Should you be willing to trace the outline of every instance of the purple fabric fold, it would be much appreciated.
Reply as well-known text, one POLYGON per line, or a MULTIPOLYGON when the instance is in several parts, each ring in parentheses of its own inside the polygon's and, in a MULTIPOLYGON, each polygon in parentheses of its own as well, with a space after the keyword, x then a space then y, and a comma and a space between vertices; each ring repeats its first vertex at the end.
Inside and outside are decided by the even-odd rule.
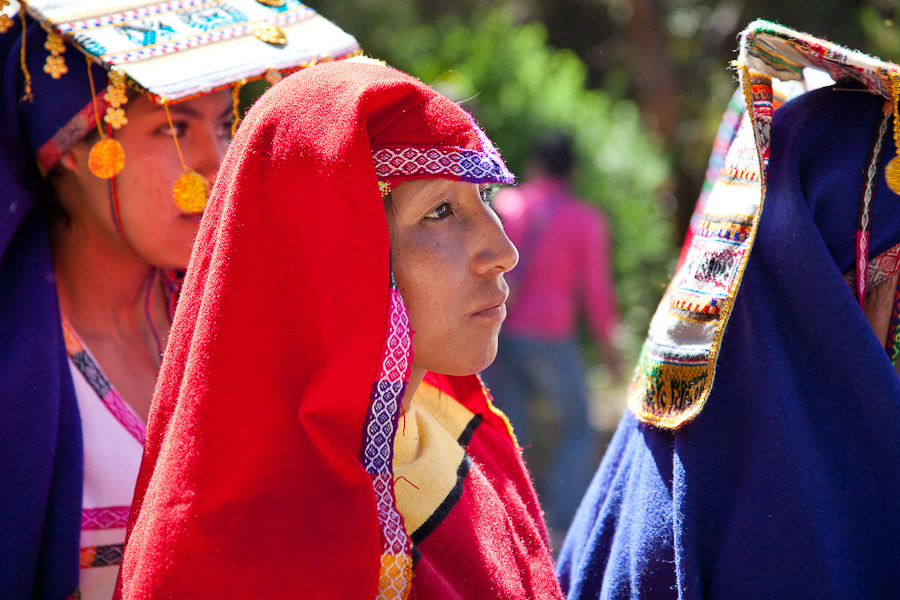
MULTIPOLYGON (((24 99, 24 78, 20 62, 21 22, 17 17, 14 28, 0 35, 0 56, 3 60, 2 115, 4 126, 0 131, 0 491, 0 589, 6 599, 66 599, 77 587, 83 468, 81 424, 64 344, 47 228, 45 198, 48 191, 34 160, 38 149, 91 100, 84 56, 70 46, 64 55, 70 71, 58 81, 43 72, 46 35, 37 23, 29 20, 26 38, 27 65, 32 79, 33 102, 24 99)), ((96 84, 106 86, 106 76, 95 66, 96 84)))

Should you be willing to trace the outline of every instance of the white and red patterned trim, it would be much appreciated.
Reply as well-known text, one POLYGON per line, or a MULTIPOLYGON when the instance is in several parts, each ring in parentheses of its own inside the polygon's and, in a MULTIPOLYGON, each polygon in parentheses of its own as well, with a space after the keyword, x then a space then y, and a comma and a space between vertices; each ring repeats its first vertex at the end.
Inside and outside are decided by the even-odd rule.
POLYGON ((110 383, 97 362, 90 353, 68 321, 63 316, 62 324, 68 356, 83 375, 103 404, 122 426, 143 446, 145 442, 146 432, 146 426, 137 414, 125 401, 110 383))
POLYGON ((130 510, 130 506, 114 506, 112 507, 107 507, 87 509, 82 510, 81 530, 95 530, 127 527, 128 519, 130 510))
POLYGON ((863 192, 858 219, 856 235, 856 287, 857 297, 861 307, 864 307, 868 281, 868 263, 870 236, 871 205, 873 196, 878 168, 882 153, 883 141, 892 116, 892 103, 885 101, 878 133, 869 154, 863 192))
MULTIPOLYGON (((900 244, 896 244, 876 257, 868 260, 866 267, 866 288, 869 289, 876 287, 883 283, 889 278, 900 271, 900 244)), ((852 288, 856 285, 857 275, 856 269, 852 269, 844 274, 844 278, 848 285, 852 288)))
POLYGON ((76 143, 85 137, 91 129, 97 126, 97 119, 96 114, 105 114, 108 104, 101 94, 96 97, 97 105, 95 115, 93 103, 89 102, 49 139, 39 148, 36 154, 36 161, 41 172, 45 175, 50 172, 62 156, 74 147, 76 143))
POLYGON ((389 147, 372 150, 372 154, 378 179, 387 179, 395 177, 426 176, 437 176, 475 183, 492 183, 511 184, 515 182, 515 177, 507 168, 499 154, 460 148, 440 148, 389 147))
POLYGON ((382 547, 378 599, 407 599, 411 590, 412 570, 411 541, 405 529, 403 519, 397 508, 393 481, 393 450, 402 400, 411 369, 412 349, 408 312, 398 290, 392 286, 389 302, 388 323, 378 376, 374 384, 365 426, 362 456, 363 465, 371 478, 376 498, 376 507, 381 533, 382 547))

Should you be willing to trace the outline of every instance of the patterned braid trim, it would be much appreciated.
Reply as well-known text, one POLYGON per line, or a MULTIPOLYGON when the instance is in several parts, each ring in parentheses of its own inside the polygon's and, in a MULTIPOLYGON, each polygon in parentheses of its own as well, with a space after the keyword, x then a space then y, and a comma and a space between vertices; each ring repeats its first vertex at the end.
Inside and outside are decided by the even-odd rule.
MULTIPOLYGON (((866 288, 869 289, 876 287, 883 283, 900 270, 900 244, 896 244, 876 257, 869 260, 867 264, 866 277, 866 288)), ((856 281, 857 275, 855 268, 844 274, 845 282, 853 289, 856 281)))
POLYGON ((87 508, 82 510, 81 530, 97 530, 127 527, 130 510, 130 506, 111 506, 113 507, 87 508))
POLYGON ((893 365, 896 367, 898 356, 900 356, 900 285, 899 283, 895 292, 890 322, 889 323, 889 329, 886 342, 886 350, 893 365))
POLYGON ((388 323, 378 376, 373 386, 365 427, 362 455, 362 462, 371 479, 375 493, 382 545, 380 567, 378 599, 391 600, 406 600, 410 595, 412 576, 412 546, 396 504, 393 475, 393 445, 401 409, 401 403, 410 372, 412 355, 411 334, 408 312, 398 290, 392 285, 389 302, 388 323))
POLYGON ((878 131, 869 153, 864 187, 860 204, 856 237, 856 293, 861 307, 863 308, 867 289, 868 275, 870 226, 871 214, 871 206, 879 164, 882 153, 883 141, 892 116, 892 105, 891 101, 885 101, 878 131))
POLYGON ((63 316, 62 325, 68 356, 84 376, 103 404, 129 433, 143 446, 145 442, 146 426, 130 406, 125 402, 106 377, 96 361, 91 355, 67 320, 63 316))
MULTIPOLYGON (((96 119, 93 104, 90 101, 47 141, 39 148, 36 154, 36 161, 42 174, 47 175, 53 168, 62 156, 68 152, 96 126, 96 119)), ((102 95, 97 95, 97 112, 102 115, 106 110, 108 104, 102 95)))
POLYGON ((435 176, 460 180, 466 182, 511 184, 515 182, 515 177, 507 168, 499 154, 460 148, 432 148, 391 147, 372 150, 373 159, 377 176, 380 180, 398 177, 423 176, 435 176))

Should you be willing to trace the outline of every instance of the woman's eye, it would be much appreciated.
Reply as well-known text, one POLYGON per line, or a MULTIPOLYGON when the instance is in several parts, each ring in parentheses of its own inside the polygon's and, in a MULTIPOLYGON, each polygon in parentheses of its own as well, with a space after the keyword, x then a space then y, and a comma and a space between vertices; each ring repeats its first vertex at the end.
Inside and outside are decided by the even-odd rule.
POLYGON ((160 134, 167 136, 183 137, 185 133, 187 128, 187 123, 180 121, 174 121, 172 128, 167 124, 163 126, 158 130, 160 134))
POLYGON ((225 122, 221 125, 220 132, 220 136, 226 140, 230 140, 232 131, 233 120, 228 120, 230 121, 225 122))
POLYGON ((490 203, 493 198, 496 194, 498 188, 495 186, 490 186, 492 187, 487 187, 480 190, 480 194, 482 202, 486 203, 490 203))
POLYGON ((449 203, 444 202, 433 210, 426 214, 425 217, 427 219, 438 220, 442 220, 448 217, 453 213, 449 204, 449 203))

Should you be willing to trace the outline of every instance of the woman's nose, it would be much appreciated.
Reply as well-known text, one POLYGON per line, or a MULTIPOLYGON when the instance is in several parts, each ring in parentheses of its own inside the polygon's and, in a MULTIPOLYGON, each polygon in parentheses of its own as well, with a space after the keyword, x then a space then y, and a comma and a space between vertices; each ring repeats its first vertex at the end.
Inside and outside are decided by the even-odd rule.
POLYGON ((476 270, 480 273, 488 273, 495 270, 498 274, 507 272, 517 265, 519 258, 518 251, 506 234, 498 218, 491 208, 485 207, 487 213, 481 222, 479 237, 481 249, 475 254, 476 270))
POLYGON ((202 127, 202 132, 198 132, 192 150, 192 164, 187 165, 204 177, 211 185, 215 178, 221 161, 227 149, 227 142, 217 129, 211 125, 202 127))

